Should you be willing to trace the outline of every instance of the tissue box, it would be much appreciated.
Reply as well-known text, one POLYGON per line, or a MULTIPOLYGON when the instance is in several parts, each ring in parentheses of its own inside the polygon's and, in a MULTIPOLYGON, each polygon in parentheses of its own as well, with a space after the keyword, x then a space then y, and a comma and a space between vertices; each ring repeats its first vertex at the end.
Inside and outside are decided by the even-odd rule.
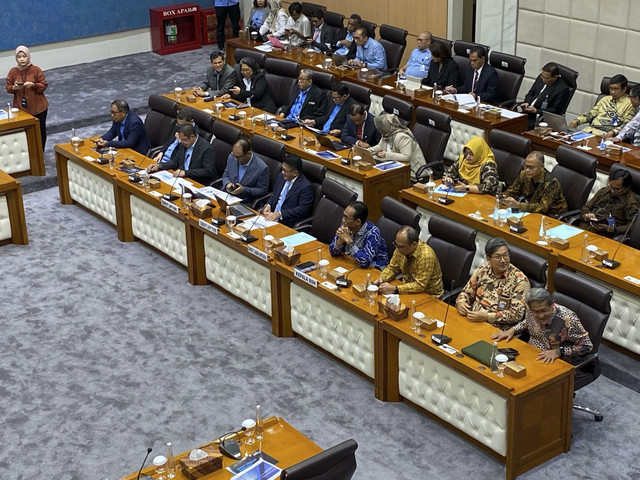
POLYGON ((279 261, 284 263, 289 266, 293 266, 297 264, 300 258, 301 254, 300 252, 294 249, 289 255, 284 250, 285 248, 283 244, 282 246, 278 247, 274 249, 275 258, 279 261))
POLYGON ((154 178, 150 178, 149 180, 149 184, 151 189, 159 189, 161 185, 161 181, 154 178))
POLYGON ((223 457, 220 453, 218 447, 211 445, 200 448, 209 456, 200 460, 191 460, 187 457, 180 459, 180 464, 182 468, 182 475, 190 480, 195 480, 221 469, 223 464, 223 457))
POLYGON ((614 145, 610 145, 606 150, 609 155, 614 156, 621 156, 623 151, 621 146, 614 145))
POLYGON ((412 91, 414 92, 414 96, 415 98, 427 96, 431 96, 432 94, 433 88, 429 87, 422 87, 422 88, 412 91))
POLYGON ((337 279, 343 275, 339 270, 335 269, 334 269, 329 272, 328 273, 328 279, 335 283, 337 279))
POLYGON ((372 169, 373 167, 374 166, 367 162, 358 162, 357 165, 358 169, 362 171, 367 171, 372 169))
POLYGON ((211 217, 212 213, 212 207, 210 203, 202 204, 199 205, 198 202, 190 202, 189 209, 192 215, 196 216, 198 218, 203 219, 211 217))
POLYGON ((422 328, 426 330, 427 331, 431 331, 436 329, 437 327, 437 320, 426 317, 422 320, 421 324, 422 328))
POLYGON ((186 96, 186 101, 189 103, 195 103, 196 101, 196 96, 191 94, 186 96))
POLYGON ((402 303, 398 306, 391 306, 387 305, 387 299, 378 301, 379 312, 386 315, 394 321, 398 321, 404 319, 408 317, 408 307, 402 303))
POLYGON ((608 252, 600 248, 598 248, 595 253, 595 259, 599 261, 601 261, 607 259, 608 259, 608 252))
POLYGON ((352 286, 352 290, 355 295, 360 298, 365 298, 366 294, 366 287, 363 283, 359 283, 357 284, 353 284, 352 286))
POLYGON ((550 246, 559 250, 565 250, 569 248, 570 248, 570 242, 567 240, 555 237, 554 237, 550 239, 550 246))
POLYGON ((136 164, 133 160, 129 159, 126 159, 121 162, 121 166, 124 168, 128 168, 126 169, 132 168, 136 166, 136 164))
POLYGON ((523 378, 526 374, 526 368, 515 361, 510 361, 505 363, 505 372, 509 375, 515 378, 523 378))
POLYGON ((426 184, 420 183, 415 183, 413 186, 413 190, 419 193, 423 194, 427 193, 427 188, 426 184))
POLYGON ((459 106, 458 102, 454 100, 441 98, 440 103, 440 104, 445 106, 449 108, 455 109, 457 110, 459 106))
POLYGON ((243 235, 246 233, 250 233, 250 228, 245 226, 237 225, 233 228, 233 232, 239 235, 243 235))
POLYGON ((492 109, 484 112, 484 118, 489 119, 499 120, 501 117, 501 111, 496 109, 492 109))

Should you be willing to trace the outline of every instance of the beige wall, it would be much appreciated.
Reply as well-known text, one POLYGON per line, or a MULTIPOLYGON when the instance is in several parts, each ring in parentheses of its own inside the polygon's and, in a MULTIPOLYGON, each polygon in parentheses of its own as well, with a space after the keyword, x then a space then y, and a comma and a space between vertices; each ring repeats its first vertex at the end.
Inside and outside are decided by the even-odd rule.
POLYGON ((578 90, 574 96, 568 110, 568 114, 580 114, 593 107, 602 77, 622 73, 631 81, 640 81, 640 21, 637 1, 628 0, 528 0, 519 2, 516 54, 527 58, 527 75, 520 93, 522 98, 545 63, 552 61, 564 64, 578 71, 578 90))

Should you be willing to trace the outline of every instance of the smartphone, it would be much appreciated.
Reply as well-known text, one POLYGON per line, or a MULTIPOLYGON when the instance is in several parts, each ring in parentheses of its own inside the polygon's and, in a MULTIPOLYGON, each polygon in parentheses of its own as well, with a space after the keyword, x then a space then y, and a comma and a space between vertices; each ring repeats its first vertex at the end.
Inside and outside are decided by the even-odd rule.
POLYGON ((293 267, 297 270, 301 271, 305 273, 316 269, 316 265, 315 262, 311 261, 307 261, 302 263, 295 266, 293 267))
POLYGON ((24 84, 24 82, 15 82, 15 84, 19 86, 23 86, 24 84))

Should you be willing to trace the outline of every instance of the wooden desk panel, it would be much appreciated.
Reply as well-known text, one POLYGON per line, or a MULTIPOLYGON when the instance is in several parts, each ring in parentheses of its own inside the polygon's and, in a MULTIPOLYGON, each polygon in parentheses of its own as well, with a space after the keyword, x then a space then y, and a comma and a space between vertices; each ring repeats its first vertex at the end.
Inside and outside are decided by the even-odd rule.
POLYGON ((9 243, 25 245, 28 244, 28 238, 26 221, 23 203, 21 185, 19 181, 15 179, 10 175, 0 169, 0 196, 5 196, 8 214, 10 224, 11 234, 10 238, 0 242, 0 245, 4 243, 9 243))
MULTIPOLYGON (((322 451, 323 450, 307 437, 290 425, 283 418, 271 417, 265 420, 264 438, 261 443, 256 442, 250 449, 251 453, 259 448, 266 453, 278 460, 277 466, 282 469, 292 466, 322 451)), ((223 455, 223 468, 206 476, 206 480, 230 479, 233 475, 225 469, 236 461, 223 455)), ((186 478, 178 468, 179 460, 189 455, 190 451, 175 455, 176 473, 176 480, 186 480, 186 478)), ((248 448, 244 443, 245 435, 242 431, 237 438, 242 442, 240 451, 244 454, 248 448)), ((142 469, 142 475, 155 476, 155 472, 152 466, 142 469)), ((135 480, 138 471, 126 476, 121 480, 135 480)), ((198 448, 218 444, 217 440, 197 447, 198 448)))
POLYGON ((26 112, 20 110, 15 118, 11 120, 0 120, 0 136, 16 131, 24 131, 26 135, 29 155, 29 161, 30 167, 27 171, 13 172, 12 175, 17 177, 27 175, 45 176, 45 168, 42 141, 39 120, 26 112))

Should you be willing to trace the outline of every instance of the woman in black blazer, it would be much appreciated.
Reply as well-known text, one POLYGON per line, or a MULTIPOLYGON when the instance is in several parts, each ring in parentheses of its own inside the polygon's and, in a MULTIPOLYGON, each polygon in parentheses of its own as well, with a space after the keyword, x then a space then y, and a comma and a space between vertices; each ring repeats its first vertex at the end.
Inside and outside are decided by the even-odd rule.
POLYGON ((432 59, 427 77, 422 80, 422 84, 429 86, 437 85, 439 90, 443 90, 447 86, 451 86, 458 87, 461 83, 460 72, 457 63, 451 57, 450 52, 444 44, 438 41, 430 43, 429 48, 432 54, 432 59))
POLYGON ((241 76, 236 85, 230 89, 231 94, 222 96, 223 100, 230 97, 243 103, 249 100, 252 106, 271 113, 275 113, 276 108, 273 100, 269 92, 268 84, 265 75, 260 69, 255 59, 248 57, 240 59, 240 70, 241 76))

